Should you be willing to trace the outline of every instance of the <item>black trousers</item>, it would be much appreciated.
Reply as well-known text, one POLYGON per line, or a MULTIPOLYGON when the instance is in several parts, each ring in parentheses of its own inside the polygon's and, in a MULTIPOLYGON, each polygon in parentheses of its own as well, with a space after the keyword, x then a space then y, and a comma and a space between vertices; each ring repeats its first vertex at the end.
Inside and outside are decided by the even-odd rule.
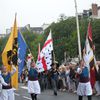
POLYGON ((37 94, 32 93, 31 96, 32 100, 37 100, 37 94))
MULTIPOLYGON (((92 96, 87 96, 88 100, 92 100, 92 96)), ((83 96, 79 96, 79 100, 82 100, 83 98, 83 96)))
POLYGON ((31 96, 32 100, 34 100, 34 93, 32 93, 31 96))

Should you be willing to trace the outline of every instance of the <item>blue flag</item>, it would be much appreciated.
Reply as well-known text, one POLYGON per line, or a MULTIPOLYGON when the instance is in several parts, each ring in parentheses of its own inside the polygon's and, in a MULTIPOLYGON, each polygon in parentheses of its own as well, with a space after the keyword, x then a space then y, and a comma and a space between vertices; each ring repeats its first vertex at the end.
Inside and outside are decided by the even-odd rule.
POLYGON ((18 71, 19 73, 18 74, 19 78, 21 74, 25 65, 25 58, 26 54, 27 46, 20 32, 18 32, 18 71))

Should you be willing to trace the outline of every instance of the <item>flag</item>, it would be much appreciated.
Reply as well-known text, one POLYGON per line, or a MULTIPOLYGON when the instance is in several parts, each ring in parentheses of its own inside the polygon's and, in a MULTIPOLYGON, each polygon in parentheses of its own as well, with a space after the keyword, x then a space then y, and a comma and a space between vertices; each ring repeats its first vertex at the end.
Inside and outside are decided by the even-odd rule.
POLYGON ((15 15, 15 19, 13 27, 10 35, 6 45, 3 51, 2 56, 2 61, 4 66, 6 66, 7 70, 7 71, 11 71, 12 69, 11 65, 10 64, 11 60, 15 66, 17 70, 15 74, 13 75, 11 79, 11 83, 14 88, 18 88, 18 71, 17 60, 17 56, 18 46, 17 39, 18 35, 17 28, 16 17, 15 15))
MULTIPOLYGON (((44 70, 43 66, 42 59, 40 56, 40 44, 39 42, 38 49, 38 56, 36 64, 38 71, 39 72, 43 72, 44 70)), ((44 58, 44 57, 43 56, 43 58, 44 58)))
POLYGON ((94 47, 92 37, 92 29, 90 24, 89 22, 88 29, 87 33, 88 32, 87 34, 85 47, 86 51, 86 55, 85 53, 84 58, 85 63, 89 66, 90 74, 90 80, 92 88, 94 88, 95 82, 96 78, 95 80, 95 75, 96 65, 94 53, 94 47))
POLYGON ((35 60, 34 59, 31 52, 30 51, 30 50, 28 51, 31 53, 28 54, 26 63, 28 70, 29 70, 31 66, 31 62, 35 60))
POLYGON ((23 37, 19 31, 18 34, 18 76, 19 78, 21 74, 24 67, 25 59, 26 54, 27 46, 25 42, 23 37))
POLYGON ((52 61, 52 56, 53 46, 53 42, 51 34, 51 30, 47 38, 47 40, 46 40, 42 49, 41 52, 38 50, 38 54, 37 67, 39 71, 40 72, 45 71, 51 69, 52 61))

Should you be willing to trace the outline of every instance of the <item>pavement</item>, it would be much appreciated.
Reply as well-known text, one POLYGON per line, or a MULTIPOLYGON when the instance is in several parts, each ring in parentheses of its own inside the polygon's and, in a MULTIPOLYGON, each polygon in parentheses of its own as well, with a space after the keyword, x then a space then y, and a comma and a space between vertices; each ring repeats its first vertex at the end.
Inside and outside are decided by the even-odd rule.
MULTIPOLYGON (((40 93, 42 94, 38 95, 37 99, 38 97, 38 100, 78 100, 78 98, 77 94, 66 92, 68 91, 64 92, 58 92, 58 95, 56 96, 53 95, 53 91, 51 90, 46 90, 42 92, 40 93)), ((27 91, 27 86, 25 86, 21 84, 19 85, 19 89, 15 91, 15 100, 31 100, 31 98, 27 91)), ((93 96, 92 100, 100 100, 100 96, 93 96)), ((83 100, 87 100, 87 97, 84 97, 83 100)))

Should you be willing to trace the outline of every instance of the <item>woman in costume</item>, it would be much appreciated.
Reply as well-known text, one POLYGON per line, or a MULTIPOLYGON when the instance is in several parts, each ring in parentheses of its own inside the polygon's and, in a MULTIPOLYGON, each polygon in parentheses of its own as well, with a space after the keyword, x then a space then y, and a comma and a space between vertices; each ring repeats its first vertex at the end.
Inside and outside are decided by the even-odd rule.
POLYGON ((37 100, 37 95, 40 94, 40 87, 38 79, 38 71, 37 71, 34 61, 33 63, 32 61, 30 66, 28 66, 28 93, 30 93, 32 100, 37 100))
POLYGON ((11 80, 11 76, 13 76, 16 71, 16 69, 14 65, 12 63, 11 61, 12 71, 10 72, 9 73, 4 65, 2 71, 2 76, 4 80, 8 85, 9 86, 2 85, 2 94, 4 98, 3 100, 15 100, 14 91, 13 87, 12 89, 11 80))
POLYGON ((81 60, 80 63, 80 68, 77 69, 77 73, 79 74, 79 83, 77 91, 77 93, 79 97, 79 99, 77 100, 82 100, 83 96, 87 96, 88 100, 92 100, 92 88, 90 82, 89 75, 89 71, 87 66, 85 66, 84 60, 81 60))

